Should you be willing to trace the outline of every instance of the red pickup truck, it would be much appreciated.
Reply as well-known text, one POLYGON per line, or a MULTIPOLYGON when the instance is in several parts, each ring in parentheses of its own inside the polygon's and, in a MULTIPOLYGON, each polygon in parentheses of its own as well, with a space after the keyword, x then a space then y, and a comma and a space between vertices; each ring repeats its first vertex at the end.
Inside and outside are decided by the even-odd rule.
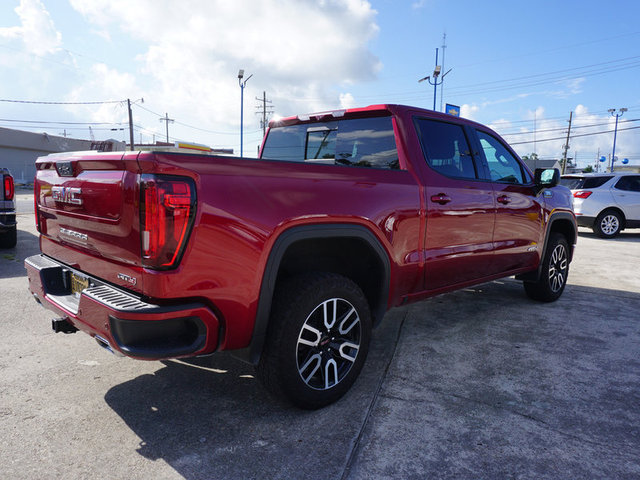
POLYGON ((366 359, 371 331, 388 309, 448 291, 512 275, 522 280, 527 295, 541 301, 555 301, 563 291, 578 232, 569 190, 559 185, 558 170, 530 171, 508 145, 491 129, 467 120, 407 106, 381 105, 272 120, 258 159, 154 151, 142 152, 55 154, 38 159, 35 189, 36 216, 42 254, 26 259, 30 290, 38 301, 60 315, 52 323, 55 332, 85 331, 108 350, 143 360, 198 356, 228 349, 255 365, 258 376, 269 390, 303 408, 318 408, 339 399, 355 381, 366 359))

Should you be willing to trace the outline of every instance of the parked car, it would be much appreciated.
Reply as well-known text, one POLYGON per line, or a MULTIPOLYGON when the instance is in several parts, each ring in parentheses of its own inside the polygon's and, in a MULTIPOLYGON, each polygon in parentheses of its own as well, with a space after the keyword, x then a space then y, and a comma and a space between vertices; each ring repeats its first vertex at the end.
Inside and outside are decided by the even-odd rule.
POLYGON ((15 204, 14 196, 15 192, 14 180, 7 168, 0 167, 0 176, 2 179, 2 190, 0 193, 0 248, 14 248, 17 242, 17 228, 15 204))
POLYGON ((574 208, 578 225, 591 228, 599 236, 605 238, 613 238, 626 228, 640 228, 640 173, 622 172, 614 173, 574 174, 564 175, 561 180, 561 184, 569 188, 574 196, 574 208))
POLYGON ((258 159, 162 151, 55 154, 36 161, 35 212, 42 253, 26 259, 30 288, 36 299, 59 316, 52 324, 56 332, 84 331, 109 350, 140 359, 187 357, 228 350, 256 365, 258 377, 271 392, 305 408, 317 408, 337 400, 349 389, 365 362, 372 328, 379 324, 388 309, 431 296, 512 275, 523 281, 525 292, 536 300, 550 302, 559 298, 565 286, 577 234, 570 190, 559 185, 558 169, 530 171, 508 145, 491 129, 468 120, 407 106, 381 105, 278 119, 271 123, 258 159))

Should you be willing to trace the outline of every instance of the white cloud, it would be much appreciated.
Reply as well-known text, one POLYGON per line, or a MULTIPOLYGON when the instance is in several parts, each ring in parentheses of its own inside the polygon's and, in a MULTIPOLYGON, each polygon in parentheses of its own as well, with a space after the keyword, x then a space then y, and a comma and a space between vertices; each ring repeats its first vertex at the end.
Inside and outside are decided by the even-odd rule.
MULTIPOLYGON (((88 73, 89 80, 73 89, 65 100, 69 102, 82 102, 95 97, 98 91, 101 101, 116 101, 125 100, 128 95, 133 101, 141 97, 134 94, 142 90, 137 85, 134 76, 128 73, 121 73, 103 64, 94 64, 88 73)), ((69 105, 67 109, 92 122, 111 122, 115 123, 128 122, 128 113, 125 103, 106 103, 98 106, 94 105, 69 105)))
MULTIPOLYGON (((96 30, 108 32, 111 38, 125 34, 144 47, 134 62, 136 82, 146 90, 143 95, 151 108, 193 125, 216 131, 234 131, 239 125, 240 91, 237 76, 238 69, 245 69, 245 79, 253 73, 244 90, 244 111, 245 133, 252 130, 255 137, 261 134, 254 111, 254 97, 261 97, 265 90, 277 113, 284 116, 353 105, 353 95, 339 92, 343 87, 374 78, 381 67, 380 61, 370 52, 368 44, 378 33, 375 11, 366 0, 263 0, 259 2, 247 0, 185 0, 181 2, 170 0, 96 0, 70 0, 72 7, 86 18, 96 30)), ((237 141, 235 136, 199 140, 227 146, 237 141)), ((113 94, 120 98, 132 97, 130 91, 123 90, 113 94)))
POLYGON ((367 44, 379 31, 374 19, 376 13, 366 0, 323 0, 316 2, 302 2, 295 0, 266 0, 259 2, 244 0, 229 2, 225 0, 176 2, 168 0, 98 0, 91 2, 71 0, 71 5, 99 28, 121 28, 131 36, 147 44, 149 49, 138 58, 143 72, 155 80, 155 96, 171 109, 188 108, 200 111, 201 120, 235 119, 238 100, 237 70, 241 68, 254 76, 247 84, 245 100, 263 89, 274 101, 276 111, 287 115, 317 109, 335 108, 341 100, 332 87, 373 79, 380 68, 380 62, 369 50, 367 44))
POLYGON ((474 120, 474 116, 480 109, 480 107, 474 104, 470 105, 471 104, 463 104, 460 109, 460 116, 467 119, 474 120))
POLYGON ((345 109, 352 108, 356 106, 356 102, 352 94, 350 93, 343 93, 345 94, 340 94, 339 98, 340 100, 340 107, 345 109))
POLYGON ((62 43, 62 38, 61 33, 57 31, 53 22, 47 10, 40 0, 21 0, 20 5, 14 9, 20 20, 20 26, 6 27, 0 28, 0 38, 7 40, 19 40, 23 43, 25 50, 29 53, 39 56, 44 56, 48 54, 53 54, 59 51, 62 43))

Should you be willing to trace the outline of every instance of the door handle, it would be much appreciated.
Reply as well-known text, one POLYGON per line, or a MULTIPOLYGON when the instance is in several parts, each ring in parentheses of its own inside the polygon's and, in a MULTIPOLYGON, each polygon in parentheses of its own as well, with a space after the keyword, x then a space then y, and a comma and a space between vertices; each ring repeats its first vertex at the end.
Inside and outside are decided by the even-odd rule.
POLYGON ((502 195, 497 198, 497 200, 498 202, 505 205, 509 203, 511 201, 509 197, 505 195, 502 195))
POLYGON ((430 198, 432 202, 437 203, 441 205, 444 205, 452 200, 451 199, 450 197, 443 193, 439 193, 439 194, 431 196, 430 198))

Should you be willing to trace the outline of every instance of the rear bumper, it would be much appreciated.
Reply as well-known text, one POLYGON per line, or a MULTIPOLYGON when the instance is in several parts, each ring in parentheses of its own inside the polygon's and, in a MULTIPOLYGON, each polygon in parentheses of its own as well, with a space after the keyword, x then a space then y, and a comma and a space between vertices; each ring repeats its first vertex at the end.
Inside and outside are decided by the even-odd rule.
POLYGON ((63 317, 76 328, 87 333, 96 339, 101 346, 131 357, 150 360, 192 356, 212 352, 218 347, 219 321, 212 311, 202 303, 189 303, 167 306, 145 302, 139 297, 67 266, 43 255, 35 255, 25 260, 30 290, 39 303, 63 317), (88 280, 89 286, 79 293, 71 293, 71 274, 88 280))
POLYGON ((0 231, 8 230, 14 228, 17 224, 15 211, 0 211, 0 231))

